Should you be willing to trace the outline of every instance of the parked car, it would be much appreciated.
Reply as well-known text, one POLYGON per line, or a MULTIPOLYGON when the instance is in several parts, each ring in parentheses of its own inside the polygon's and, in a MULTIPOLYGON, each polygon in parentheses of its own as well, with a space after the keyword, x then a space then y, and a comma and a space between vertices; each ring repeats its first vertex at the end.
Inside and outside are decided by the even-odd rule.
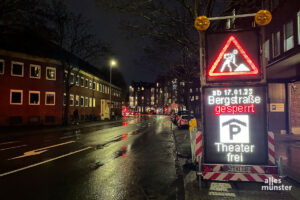
POLYGON ((186 115, 180 115, 179 120, 178 118, 177 124, 178 128, 188 127, 189 126, 189 122, 190 116, 186 115))
POLYGON ((191 113, 187 110, 185 111, 179 111, 176 115, 175 119, 175 123, 176 125, 178 121, 180 117, 180 116, 184 115, 188 115, 191 113))

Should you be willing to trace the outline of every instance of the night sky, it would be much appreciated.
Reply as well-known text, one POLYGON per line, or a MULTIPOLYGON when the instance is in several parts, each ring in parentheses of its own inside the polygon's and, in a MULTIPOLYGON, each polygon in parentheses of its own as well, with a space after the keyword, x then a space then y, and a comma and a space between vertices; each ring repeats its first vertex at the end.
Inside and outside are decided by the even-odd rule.
MULTIPOLYGON (((102 8, 97 4, 96 0, 66 0, 66 3, 73 12, 78 13, 82 13, 85 18, 91 20, 93 27, 93 32, 101 39, 111 45, 113 51, 116 55, 115 57, 118 61, 118 66, 121 72, 122 72, 127 83, 129 85, 132 80, 139 81, 139 80, 152 82, 159 73, 161 73, 160 67, 153 67, 153 70, 144 67, 140 64, 138 64, 143 58, 143 43, 142 39, 129 39, 125 37, 126 33, 120 29, 119 22, 121 18, 126 18, 131 17, 130 15, 120 14, 110 11, 106 10, 102 8)), ((144 62, 148 62, 145 59, 144 62)))

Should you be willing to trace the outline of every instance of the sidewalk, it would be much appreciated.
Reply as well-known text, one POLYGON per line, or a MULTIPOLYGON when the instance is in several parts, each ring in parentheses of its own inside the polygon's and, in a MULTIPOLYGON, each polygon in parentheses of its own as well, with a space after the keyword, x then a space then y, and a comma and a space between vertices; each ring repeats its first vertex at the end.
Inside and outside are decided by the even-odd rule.
POLYGON ((101 121, 85 122, 81 123, 78 125, 74 125, 70 124, 66 126, 61 125, 51 126, 30 126, 10 127, 0 127, 0 141, 3 141, 17 138, 25 136, 44 134, 55 132, 67 132, 76 130, 81 129, 81 131, 85 129, 91 129, 100 126, 113 123, 125 121, 122 119, 119 120, 114 121, 101 121))

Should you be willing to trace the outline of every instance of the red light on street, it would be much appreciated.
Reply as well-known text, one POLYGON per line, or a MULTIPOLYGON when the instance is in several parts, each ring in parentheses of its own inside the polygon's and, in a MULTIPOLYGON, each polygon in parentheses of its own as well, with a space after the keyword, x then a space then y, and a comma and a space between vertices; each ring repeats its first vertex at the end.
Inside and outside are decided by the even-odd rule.
POLYGON ((216 60, 213 63, 208 72, 208 76, 213 77, 231 76, 250 75, 257 75, 260 73, 259 72, 258 68, 247 54, 244 49, 234 36, 230 36, 225 45, 221 51, 218 55, 216 60), (246 64, 248 64, 250 68, 249 71, 242 70, 240 71, 229 71, 222 72, 224 71, 218 72, 216 72, 217 68, 219 68, 221 63, 221 61, 224 57, 224 54, 228 52, 227 51, 229 48, 232 43, 237 49, 241 56, 246 62, 246 64))
POLYGON ((128 125, 128 122, 122 122, 124 123, 121 125, 126 126, 128 125))

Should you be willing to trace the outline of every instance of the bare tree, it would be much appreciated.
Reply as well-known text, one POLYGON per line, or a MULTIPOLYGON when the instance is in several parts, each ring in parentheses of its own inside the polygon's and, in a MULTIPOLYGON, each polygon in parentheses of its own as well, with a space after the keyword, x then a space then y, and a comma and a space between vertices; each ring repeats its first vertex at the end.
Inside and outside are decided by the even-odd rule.
POLYGON ((94 34, 91 33, 90 22, 84 19, 82 15, 78 15, 73 13, 68 10, 66 6, 62 1, 58 0, 52 0, 48 8, 47 15, 49 22, 49 29, 53 31, 52 40, 59 46, 59 59, 63 68, 64 74, 64 89, 66 94, 64 112, 64 124, 68 124, 69 118, 69 111, 70 89, 75 85, 70 80, 71 72, 79 73, 80 66, 75 66, 74 61, 79 59, 79 58, 85 61, 90 61, 108 52, 108 48, 106 48, 104 44, 97 39, 94 34))

